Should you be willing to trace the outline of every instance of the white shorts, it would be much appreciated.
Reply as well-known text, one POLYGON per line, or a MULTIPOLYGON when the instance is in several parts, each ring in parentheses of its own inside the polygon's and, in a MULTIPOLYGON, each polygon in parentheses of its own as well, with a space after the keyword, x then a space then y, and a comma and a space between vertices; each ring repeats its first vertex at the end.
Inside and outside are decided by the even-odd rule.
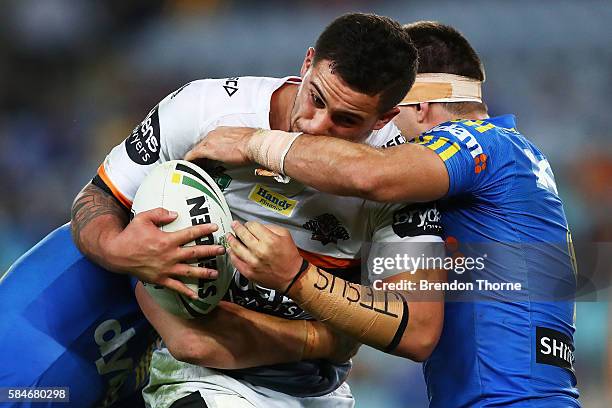
POLYGON ((334 391, 328 394, 317 397, 296 397, 255 385, 236 379, 214 370, 181 362, 173 358, 166 348, 153 352, 150 368, 150 377, 149 384, 143 389, 143 394, 146 405, 151 408, 168 408, 176 401, 194 392, 199 392, 209 408, 354 408, 354 401, 350 388, 346 382, 334 391))

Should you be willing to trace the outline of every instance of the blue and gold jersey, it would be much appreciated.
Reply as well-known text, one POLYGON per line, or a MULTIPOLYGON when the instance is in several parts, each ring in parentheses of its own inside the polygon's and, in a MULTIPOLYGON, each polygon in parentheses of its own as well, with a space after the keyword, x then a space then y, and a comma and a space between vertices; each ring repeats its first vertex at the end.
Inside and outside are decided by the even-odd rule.
POLYGON ((550 165, 545 156, 516 129, 514 116, 508 115, 484 120, 460 120, 444 123, 425 133, 414 141, 434 151, 445 163, 449 176, 449 191, 439 204, 448 252, 455 258, 481 257, 485 267, 464 273, 449 273, 449 280, 473 283, 473 292, 447 294, 444 329, 437 348, 424 366, 424 370, 432 407, 551 406, 578 407, 573 345, 574 321, 575 266, 569 229, 550 165), (496 284, 513 284, 512 289, 496 284))

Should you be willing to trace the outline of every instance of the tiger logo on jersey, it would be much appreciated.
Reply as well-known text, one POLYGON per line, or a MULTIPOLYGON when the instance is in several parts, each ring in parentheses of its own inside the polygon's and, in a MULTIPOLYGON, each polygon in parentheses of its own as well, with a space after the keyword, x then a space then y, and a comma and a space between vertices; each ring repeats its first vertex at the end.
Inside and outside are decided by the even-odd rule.
POLYGON ((327 213, 319 216, 312 220, 310 220, 303 225, 304 228, 312 232, 311 239, 319 241, 324 245, 331 243, 337 244, 338 240, 348 240, 350 236, 346 228, 341 225, 339 220, 332 214, 327 213))

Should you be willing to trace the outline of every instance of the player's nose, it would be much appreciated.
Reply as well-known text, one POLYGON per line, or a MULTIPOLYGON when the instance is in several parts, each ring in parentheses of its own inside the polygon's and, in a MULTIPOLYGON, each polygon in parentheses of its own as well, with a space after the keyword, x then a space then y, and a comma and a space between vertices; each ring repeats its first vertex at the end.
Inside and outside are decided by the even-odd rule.
POLYGON ((305 128, 306 133, 313 134, 325 135, 329 134, 334 124, 330 116, 323 110, 317 110, 314 115, 312 119, 305 124, 305 128))

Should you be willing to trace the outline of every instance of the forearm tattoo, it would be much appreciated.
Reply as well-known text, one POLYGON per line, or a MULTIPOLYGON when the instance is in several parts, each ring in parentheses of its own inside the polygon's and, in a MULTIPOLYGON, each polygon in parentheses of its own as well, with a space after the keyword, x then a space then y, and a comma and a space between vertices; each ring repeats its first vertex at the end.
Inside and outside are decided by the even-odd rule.
POLYGON ((126 225, 128 221, 128 217, 125 210, 121 206, 113 197, 98 187, 90 184, 84 188, 74 201, 71 212, 71 229, 73 239, 78 248, 82 248, 81 232, 91 221, 100 216, 109 214, 117 216, 126 225))

